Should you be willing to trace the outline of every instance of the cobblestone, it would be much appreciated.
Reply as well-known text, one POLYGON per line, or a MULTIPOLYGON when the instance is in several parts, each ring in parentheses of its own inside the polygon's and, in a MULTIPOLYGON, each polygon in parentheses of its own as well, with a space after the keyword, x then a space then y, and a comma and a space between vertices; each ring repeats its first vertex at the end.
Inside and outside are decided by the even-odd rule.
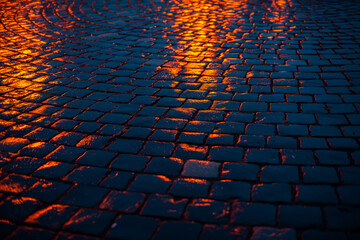
POLYGON ((276 224, 276 206, 271 204, 257 203, 253 203, 235 202, 233 206, 232 221, 234 223, 248 226, 248 225, 252 226, 263 225, 269 225, 271 226, 276 224))
POLYGON ((195 200, 195 201, 191 203, 188 207, 187 212, 186 214, 188 219, 192 221, 196 220, 204 222, 217 223, 225 223, 229 217, 229 210, 230 208, 229 203, 219 202, 221 201, 203 200, 195 200))
POLYGON ((168 0, 106 0, 24 1, 0 1, 0 239, 205 239, 238 239, 245 240, 274 239, 299 240, 322 239, 350 240, 359 239, 360 179, 360 112, 360 34, 359 1, 282 0, 270 1, 168 0))

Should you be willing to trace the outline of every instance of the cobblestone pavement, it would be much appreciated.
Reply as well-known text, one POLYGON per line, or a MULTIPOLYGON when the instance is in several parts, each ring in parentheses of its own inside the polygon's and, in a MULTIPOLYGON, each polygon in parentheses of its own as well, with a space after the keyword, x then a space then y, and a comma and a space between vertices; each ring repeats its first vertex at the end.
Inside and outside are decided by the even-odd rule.
POLYGON ((360 153, 359 148, 360 126, 360 1, 256 0, 63 0, 0 0, 0 160, 0 239, 170 239, 327 240, 360 239, 360 153))

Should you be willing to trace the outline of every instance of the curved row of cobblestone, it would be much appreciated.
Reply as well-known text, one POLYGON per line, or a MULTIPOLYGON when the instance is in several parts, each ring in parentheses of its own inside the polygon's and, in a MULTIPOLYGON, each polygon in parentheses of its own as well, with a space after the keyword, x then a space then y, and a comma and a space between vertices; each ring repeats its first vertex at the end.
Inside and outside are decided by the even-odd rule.
POLYGON ((40 0, 36 1, 0 1, 0 167, 0 238, 23 239, 35 236, 41 239, 65 239, 75 235, 83 238, 158 239, 354 239, 359 238, 360 195, 360 153, 359 148, 360 126, 360 58, 360 4, 356 2, 279 0, 274 1, 162 0, 86 0, 62 1, 40 0))

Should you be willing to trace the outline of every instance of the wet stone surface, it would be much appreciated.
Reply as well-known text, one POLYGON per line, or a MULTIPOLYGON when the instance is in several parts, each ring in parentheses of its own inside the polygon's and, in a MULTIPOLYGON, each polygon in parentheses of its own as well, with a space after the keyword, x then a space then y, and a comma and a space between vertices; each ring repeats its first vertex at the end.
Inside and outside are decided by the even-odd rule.
POLYGON ((189 0, 66 0, 0 1, 0 239, 188 239, 301 240, 324 239, 351 240, 360 238, 360 141, 360 1, 282 0, 241 0, 235 1, 189 0))

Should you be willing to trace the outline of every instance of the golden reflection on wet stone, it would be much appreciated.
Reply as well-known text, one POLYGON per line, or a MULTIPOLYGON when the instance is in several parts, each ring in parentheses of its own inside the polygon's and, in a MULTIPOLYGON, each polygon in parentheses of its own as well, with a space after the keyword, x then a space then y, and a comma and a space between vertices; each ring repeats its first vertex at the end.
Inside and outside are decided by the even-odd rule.
POLYGON ((100 238, 167 239, 209 239, 219 235, 221 239, 248 239, 279 238, 292 240, 300 236, 305 240, 318 238, 355 239, 359 225, 358 175, 359 123, 358 89, 359 69, 359 4, 353 1, 340 1, 250 0, 229 1, 211 0, 131 0, 127 1, 109 0, 31 1, 0 1, 0 227, 6 226, 0 237, 34 236, 40 231, 52 238, 71 238, 78 234, 100 238))

